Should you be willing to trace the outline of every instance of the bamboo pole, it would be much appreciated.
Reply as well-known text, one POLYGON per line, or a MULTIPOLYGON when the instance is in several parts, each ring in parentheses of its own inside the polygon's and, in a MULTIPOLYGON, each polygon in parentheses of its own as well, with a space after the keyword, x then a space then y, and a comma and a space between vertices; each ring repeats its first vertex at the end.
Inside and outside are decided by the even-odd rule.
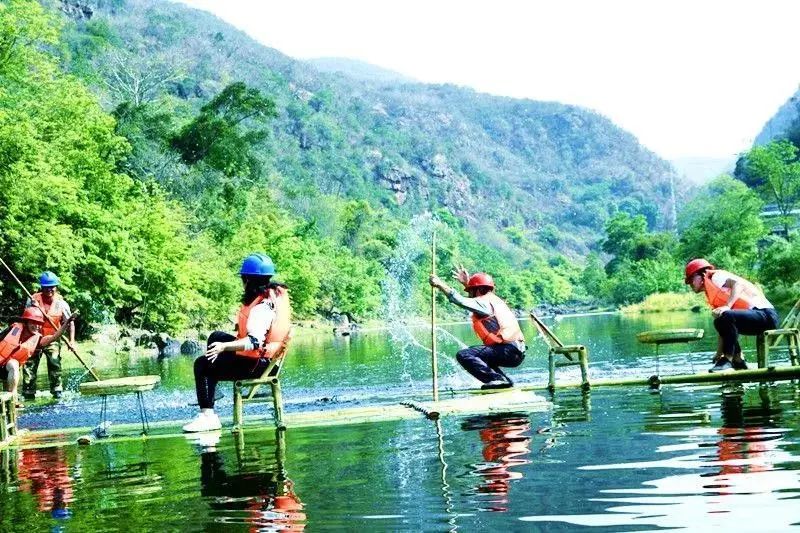
MULTIPOLYGON (((33 299, 32 295, 2 258, 0 258, 0 261, 10 274, 23 290, 33 304, 42 311, 42 313, 51 326, 57 330, 58 328, 49 316, 40 307, 38 303, 33 299)), ((68 339, 62 336, 65 343, 68 348, 96 381, 100 381, 98 376, 91 367, 88 366, 81 357, 68 339)))
MULTIPOLYGON (((434 402, 438 401, 438 368, 436 342, 436 288, 431 286, 431 354, 432 376, 432 396, 434 402)), ((432 234, 431 253, 431 276, 436 275, 436 234, 434 230, 432 234)))

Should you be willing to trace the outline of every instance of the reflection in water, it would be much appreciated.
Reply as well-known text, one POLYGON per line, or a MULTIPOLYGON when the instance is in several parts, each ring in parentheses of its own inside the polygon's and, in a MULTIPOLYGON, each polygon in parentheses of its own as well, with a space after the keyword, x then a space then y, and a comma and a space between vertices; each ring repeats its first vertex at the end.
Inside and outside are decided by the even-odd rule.
POLYGON ((260 531, 300 531, 304 529, 306 518, 302 503, 294 490, 292 481, 285 474, 285 431, 276 430, 275 465, 265 465, 260 455, 261 449, 251 445, 252 450, 243 448, 244 441, 241 435, 237 439, 237 464, 233 469, 226 467, 224 458, 215 446, 205 446, 201 453, 201 494, 209 500, 215 520, 230 523, 243 522, 260 531), (251 452, 253 457, 244 456, 246 452, 251 452))
POLYGON ((19 468, 20 490, 31 494, 37 499, 37 507, 40 512, 49 512, 53 518, 62 519, 67 519, 71 516, 67 505, 73 500, 72 481, 69 474, 69 469, 66 459, 66 453, 64 447, 52 448, 28 449, 19 451, 19 468))
POLYGON ((566 522, 585 526, 683 528, 702 530, 724 528, 729 531, 782 531, 796 524, 799 517, 796 504, 792 500, 800 481, 793 457, 785 448, 789 443, 784 440, 790 429, 781 427, 783 410, 770 399, 770 387, 761 385, 747 389, 741 386, 723 388, 719 410, 722 420, 721 427, 701 428, 691 424, 688 416, 683 419, 685 426, 671 431, 663 431, 658 435, 676 438, 682 442, 658 447, 655 453, 694 452, 688 455, 671 456, 665 459, 615 464, 598 464, 578 468, 583 471, 617 471, 618 479, 626 479, 622 471, 649 472, 655 469, 694 471, 645 481, 639 487, 606 489, 599 492, 617 497, 595 497, 591 501, 613 503, 601 513, 592 514, 524 516, 521 520, 534 522, 566 522), (714 449, 714 454, 707 454, 707 449, 714 449))
MULTIPOLYGON (((722 398, 721 411, 723 426, 718 429, 718 433, 721 437, 717 442, 717 457, 720 462, 720 471, 706 476, 722 476, 752 472, 761 472, 774 469, 772 464, 768 462, 768 458, 782 436, 782 432, 776 432, 774 420, 780 420, 781 410, 771 408, 768 387, 761 385, 759 389, 760 404, 744 407, 744 391, 740 385, 735 390, 724 393, 722 398)), ((727 478, 718 477, 720 494, 724 494, 727 478)))
POLYGON ((17 479, 17 452, 16 448, 0 448, 0 484, 7 485, 11 483, 17 479))
POLYGON ((517 468, 529 463, 531 422, 526 414, 500 414, 494 415, 469 417, 462 422, 462 430, 477 430, 483 445, 483 458, 485 462, 473 465, 473 474, 480 478, 479 484, 475 488, 476 493, 488 495, 489 510, 503 512, 508 510, 508 495, 512 480, 521 480, 524 474, 517 468))

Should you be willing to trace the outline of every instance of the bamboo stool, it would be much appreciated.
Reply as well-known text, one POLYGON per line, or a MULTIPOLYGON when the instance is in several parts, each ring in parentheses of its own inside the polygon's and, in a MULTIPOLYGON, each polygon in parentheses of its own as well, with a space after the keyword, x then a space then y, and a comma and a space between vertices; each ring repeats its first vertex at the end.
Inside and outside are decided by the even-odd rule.
POLYGON ((564 345, 558 337, 532 312, 530 314, 532 321, 549 348, 548 353, 548 368, 549 372, 548 385, 548 390, 552 393, 555 389, 555 373, 557 368, 580 365, 581 373, 581 388, 584 390, 590 390, 590 384, 588 374, 588 349, 583 345, 564 345), (566 357, 567 361, 556 361, 557 354, 566 357), (578 356, 576 360, 573 356, 578 356))
POLYGON ((106 417, 107 413, 107 396, 112 395, 135 393, 137 398, 137 405, 142 425, 142 434, 147 435, 149 428, 149 422, 143 396, 143 392, 151 390, 160 383, 160 376, 151 375, 147 376, 137 376, 82 383, 78 386, 82 395, 98 395, 102 397, 102 404, 99 423, 94 433, 96 437, 106 437, 108 424, 106 417))
POLYGON ((656 348, 656 374, 650 379, 657 378, 651 382, 651 388, 658 388, 658 377, 660 374, 660 366, 659 353, 661 345, 666 344, 689 342, 701 339, 704 335, 704 329, 674 329, 646 331, 637 334, 637 340, 642 343, 647 344, 654 344, 656 348))
POLYGON ((756 347, 758 368, 767 368, 769 365, 769 357, 770 349, 775 347, 780 341, 785 339, 788 346, 789 358, 792 366, 798 366, 798 352, 800 349, 800 331, 796 328, 781 328, 783 329, 768 330, 756 337, 756 347))
POLYGON ((282 430, 287 429, 283 423, 283 407, 282 394, 279 376, 287 350, 288 342, 291 337, 291 332, 259 378, 234 381, 233 388, 234 403, 233 414, 233 433, 243 433, 244 417, 244 402, 257 401, 261 400, 261 396, 255 396, 261 385, 270 385, 274 411, 274 421, 277 429, 282 430), (245 387, 250 389, 245 393, 245 387))
POLYGON ((16 409, 14 395, 9 392, 0 392, 0 446, 7 444, 17 435, 17 422, 16 409))
POLYGON ((790 362, 792 366, 798 366, 798 354, 800 342, 800 300, 798 300, 783 320, 778 329, 772 330, 768 330, 756 337, 756 341, 757 363, 759 368, 765 368, 769 366, 769 350, 785 339, 787 343, 788 347, 790 362))

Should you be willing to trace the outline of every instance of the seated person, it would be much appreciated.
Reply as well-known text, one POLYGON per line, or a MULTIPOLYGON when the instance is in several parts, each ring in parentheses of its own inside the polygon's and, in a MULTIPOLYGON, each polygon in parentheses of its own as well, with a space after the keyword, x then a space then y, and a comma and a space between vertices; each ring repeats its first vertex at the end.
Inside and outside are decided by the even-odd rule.
POLYGON ((208 337, 206 353, 195 360, 194 369, 197 399, 200 411, 194 420, 182 427, 185 432, 213 431, 221 428, 219 417, 214 411, 214 401, 216 386, 219 381, 234 381, 242 379, 252 379, 261 377, 273 357, 280 351, 289 340, 291 311, 286 285, 271 282, 272 276, 276 273, 274 264, 268 256, 261 254, 250 254, 244 261, 240 270, 243 286, 242 305, 238 313, 236 336, 219 330, 214 332, 208 337))

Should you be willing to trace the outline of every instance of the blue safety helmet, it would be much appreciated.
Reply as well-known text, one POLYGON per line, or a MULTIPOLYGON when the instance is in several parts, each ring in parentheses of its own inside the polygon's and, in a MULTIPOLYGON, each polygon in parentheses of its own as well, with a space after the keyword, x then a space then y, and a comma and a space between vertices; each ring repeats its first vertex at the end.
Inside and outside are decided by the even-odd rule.
POLYGON ((39 283, 41 287, 54 287, 60 285, 60 281, 58 277, 54 273, 49 271, 45 271, 40 275, 39 279, 39 283))
POLYGON ((268 276, 272 276, 276 274, 275 266, 271 258, 265 254, 255 253, 256 254, 251 254, 244 259, 240 271, 240 275, 268 276))

